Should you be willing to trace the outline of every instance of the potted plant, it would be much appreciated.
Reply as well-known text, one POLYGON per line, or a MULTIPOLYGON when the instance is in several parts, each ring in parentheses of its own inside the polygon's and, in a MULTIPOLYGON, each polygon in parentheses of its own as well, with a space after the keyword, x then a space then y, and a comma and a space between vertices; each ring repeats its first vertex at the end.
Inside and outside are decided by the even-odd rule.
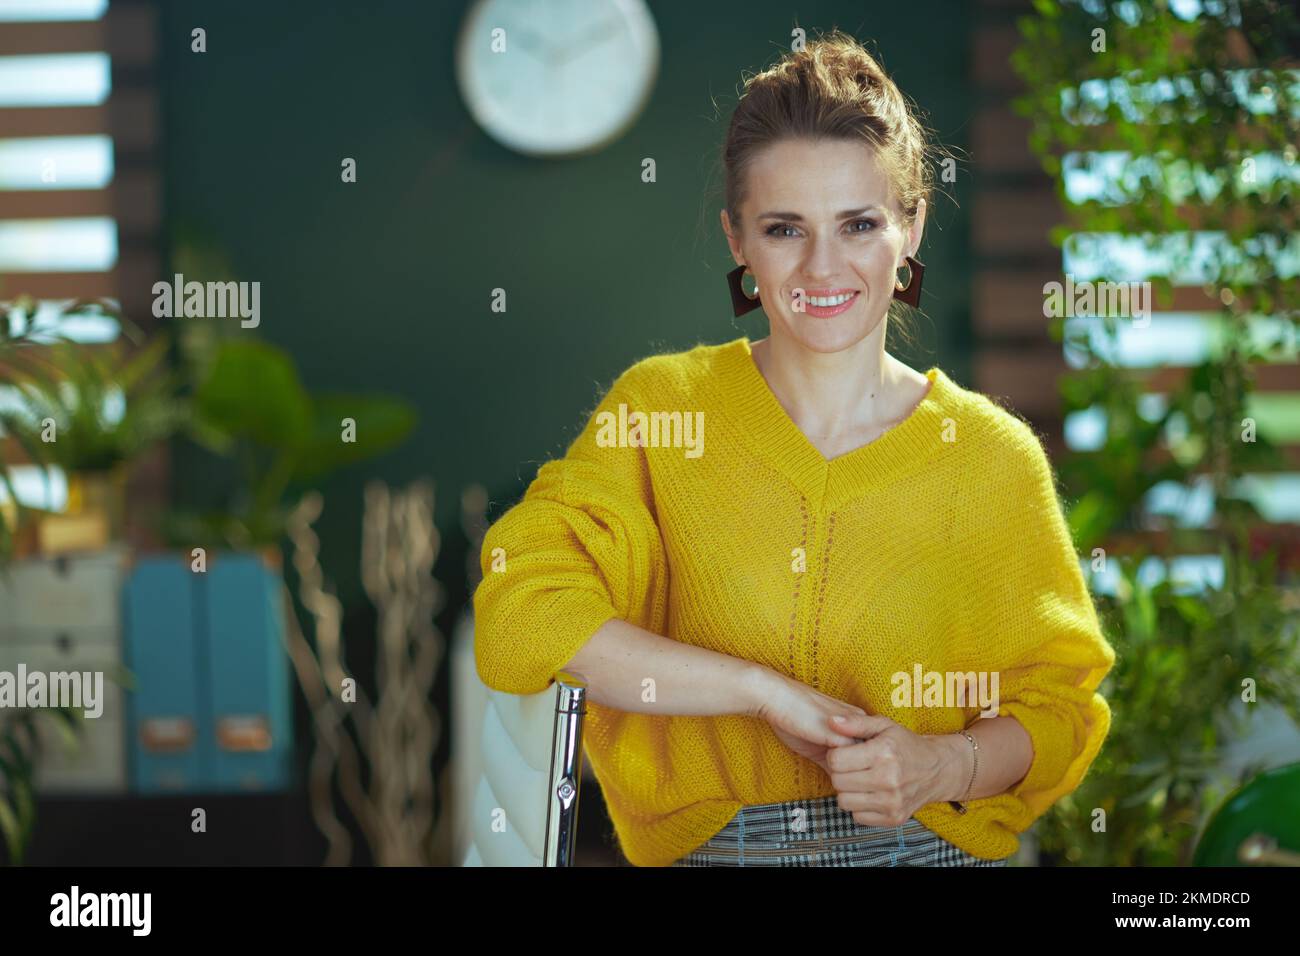
POLYGON ((408 403, 384 396, 310 392, 302 385, 290 355, 267 342, 227 337, 214 343, 210 354, 190 357, 198 382, 192 397, 191 435, 205 447, 238 463, 241 480, 233 486, 222 509, 204 512, 172 512, 166 534, 176 545, 204 545, 278 550, 289 517, 307 485, 342 466, 376 455, 400 443, 415 425, 416 413, 408 403))
POLYGON ((17 405, 0 409, 0 425, 33 463, 47 468, 58 467, 66 474, 68 486, 66 515, 90 519, 105 527, 107 540, 121 539, 125 521, 125 488, 132 460, 169 436, 188 421, 188 404, 179 396, 180 374, 165 368, 169 339, 157 335, 140 349, 121 338, 103 345, 74 342, 61 337, 42 342, 40 348, 15 349, 0 357, 0 378, 12 389, 17 405))
MULTIPOLYGON (((48 310, 39 319, 36 299, 23 295, 11 301, 0 302, 0 384, 5 384, 4 371, 9 360, 34 347, 67 340, 63 326, 66 320, 90 315, 103 316, 105 309, 112 311, 114 304, 105 300, 77 300, 48 310)), ((9 470, 13 454, 20 449, 16 440, 6 436, 0 426, 0 565, 12 554, 18 522, 25 510, 14 489, 9 470)))

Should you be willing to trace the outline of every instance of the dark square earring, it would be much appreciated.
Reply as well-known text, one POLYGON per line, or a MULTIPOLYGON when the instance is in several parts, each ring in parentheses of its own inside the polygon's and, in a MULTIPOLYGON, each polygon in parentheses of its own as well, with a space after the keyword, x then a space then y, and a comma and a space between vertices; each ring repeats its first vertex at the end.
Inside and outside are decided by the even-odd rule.
POLYGON ((752 297, 745 292, 741 281, 747 266, 741 265, 730 271, 727 276, 735 316, 739 317, 760 306, 762 301, 757 290, 752 297))
POLYGON ((919 303, 924 267, 923 263, 908 255, 905 259, 909 267, 909 281, 907 286, 903 287, 896 282, 895 289, 893 294, 894 298, 914 307, 919 307, 919 303))

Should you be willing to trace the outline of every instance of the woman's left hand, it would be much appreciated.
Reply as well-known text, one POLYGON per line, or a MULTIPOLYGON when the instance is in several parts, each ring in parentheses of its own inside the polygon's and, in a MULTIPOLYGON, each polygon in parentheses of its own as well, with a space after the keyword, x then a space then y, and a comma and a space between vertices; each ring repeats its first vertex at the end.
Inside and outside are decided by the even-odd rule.
POLYGON ((840 808, 852 813, 855 823, 866 826, 899 826, 907 822, 916 810, 930 803, 948 799, 947 792, 952 776, 951 750, 944 747, 938 738, 917 734, 882 715, 856 715, 840 724, 828 718, 833 729, 845 735, 864 739, 857 743, 830 747, 825 754, 825 765, 838 795, 840 808))

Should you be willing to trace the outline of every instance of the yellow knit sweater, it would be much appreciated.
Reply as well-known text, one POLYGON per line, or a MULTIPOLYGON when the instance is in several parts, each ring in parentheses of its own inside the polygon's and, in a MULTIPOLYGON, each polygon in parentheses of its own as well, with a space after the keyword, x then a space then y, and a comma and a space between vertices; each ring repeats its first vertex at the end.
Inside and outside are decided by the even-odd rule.
MULTIPOLYGON (((928 395, 908 417, 865 446, 827 461, 782 408, 753 360, 748 338, 640 360, 617 379, 563 459, 543 463, 523 499, 488 529, 481 556, 483 578, 474 595, 477 671, 488 686, 518 695, 540 692, 598 628, 614 617, 680 641, 759 663, 922 734, 951 734, 979 720, 980 706, 900 706, 896 674, 998 672, 999 715, 1016 717, 1032 738, 1035 756, 1026 777, 1006 793, 970 802, 964 816, 946 803, 931 803, 914 813, 920 823, 978 858, 1001 859, 1017 850, 1017 834, 1080 783, 1108 732, 1111 712, 1096 688, 1115 660, 1101 629, 1062 514, 1050 465, 1035 433, 1025 422, 932 367, 928 395)), ((667 866, 717 833, 742 806, 832 795, 830 779, 817 765, 788 751, 763 719, 744 715, 680 716, 623 712, 590 703, 584 745, 624 852, 634 866, 667 866)))

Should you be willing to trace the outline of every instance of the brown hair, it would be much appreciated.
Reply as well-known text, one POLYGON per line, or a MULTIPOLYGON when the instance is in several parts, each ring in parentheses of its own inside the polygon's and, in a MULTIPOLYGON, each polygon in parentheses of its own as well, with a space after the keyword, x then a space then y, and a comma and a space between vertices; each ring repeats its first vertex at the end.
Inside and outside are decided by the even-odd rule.
MULTIPOLYGON (((921 198, 931 207, 935 179, 931 152, 945 152, 931 146, 928 133, 896 84, 888 77, 875 58, 853 37, 834 28, 830 33, 810 41, 763 72, 748 77, 730 120, 722 150, 725 208, 734 227, 740 228, 739 208, 745 196, 746 171, 759 151, 777 142, 793 138, 825 138, 863 141, 871 146, 891 183, 892 198, 901 210, 905 226, 914 223, 921 198)), ((889 318, 902 319, 910 307, 892 299, 889 318)))

